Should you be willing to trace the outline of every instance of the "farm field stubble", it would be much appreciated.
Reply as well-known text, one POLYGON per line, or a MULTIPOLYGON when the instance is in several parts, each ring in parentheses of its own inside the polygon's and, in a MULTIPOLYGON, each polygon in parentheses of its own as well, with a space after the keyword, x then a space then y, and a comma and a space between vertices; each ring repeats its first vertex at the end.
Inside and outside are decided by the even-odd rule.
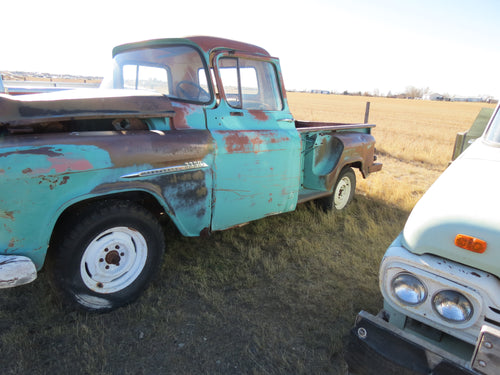
POLYGON ((309 94, 288 92, 289 103, 296 118, 318 121, 330 121, 351 123, 363 122, 366 102, 370 102, 370 110, 369 123, 377 125, 371 132, 376 137, 378 158, 384 165, 383 170, 358 184, 360 191, 410 211, 421 196, 444 170, 451 159, 456 134, 469 129, 482 107, 495 107, 491 104, 460 102, 446 102, 354 96, 309 94))
POLYGON ((358 311, 363 309, 376 314, 382 303, 378 290, 378 266, 385 249, 402 228, 410 209, 422 194, 445 168, 451 155, 455 134, 468 128, 483 105, 472 103, 439 103, 409 100, 289 93, 290 106, 296 118, 317 121, 362 122, 366 100, 371 102, 370 122, 378 124, 373 131, 384 170, 362 181, 359 175, 358 193, 350 208, 339 214, 321 212, 312 204, 303 205, 293 212, 256 221, 242 228, 216 233, 207 239, 182 237, 167 222, 165 229, 168 246, 161 272, 153 284, 136 303, 108 314, 95 315, 68 310, 51 290, 46 272, 41 273, 38 280, 26 286, 0 291, 0 366, 3 374, 288 374, 344 374, 345 370, 342 354, 345 338, 358 311))

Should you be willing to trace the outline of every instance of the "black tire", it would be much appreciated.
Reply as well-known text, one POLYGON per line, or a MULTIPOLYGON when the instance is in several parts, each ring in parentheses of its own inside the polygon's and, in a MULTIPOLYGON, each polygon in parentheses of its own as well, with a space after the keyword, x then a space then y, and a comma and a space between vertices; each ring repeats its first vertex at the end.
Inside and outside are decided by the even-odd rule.
POLYGON ((354 172, 351 167, 345 167, 340 173, 338 177, 333 190, 333 194, 326 197, 320 199, 319 202, 322 208, 326 210, 340 211, 346 208, 353 199, 356 187, 356 177, 354 172))
POLYGON ((60 289, 63 295, 70 303, 83 310, 97 312, 107 312, 128 304, 136 300, 158 270, 165 248, 165 242, 162 228, 155 216, 138 204, 128 201, 107 200, 92 206, 66 220, 62 239, 56 251, 53 266, 54 285, 60 289))

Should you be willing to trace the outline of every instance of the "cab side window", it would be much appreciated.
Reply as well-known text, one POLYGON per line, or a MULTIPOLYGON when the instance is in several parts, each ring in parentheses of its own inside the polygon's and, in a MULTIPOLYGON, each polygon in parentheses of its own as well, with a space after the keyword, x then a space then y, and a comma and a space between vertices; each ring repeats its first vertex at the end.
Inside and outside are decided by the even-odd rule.
POLYGON ((268 110, 275 111, 282 110, 283 104, 278 82, 277 74, 272 62, 249 59, 240 57, 222 57, 219 61, 218 67, 226 99, 229 105, 235 108, 251 110, 268 110))

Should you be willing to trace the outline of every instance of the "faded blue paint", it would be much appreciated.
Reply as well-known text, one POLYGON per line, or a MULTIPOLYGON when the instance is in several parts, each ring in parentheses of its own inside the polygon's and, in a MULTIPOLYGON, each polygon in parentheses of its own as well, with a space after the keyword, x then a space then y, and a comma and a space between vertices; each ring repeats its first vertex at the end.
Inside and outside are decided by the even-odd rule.
POLYGON ((1 149, 0 158, 0 249, 9 254, 25 255, 30 257, 35 263, 38 268, 42 265, 53 228, 58 215, 58 210, 74 197, 82 194, 92 186, 92 181, 87 171, 91 171, 92 176, 96 176, 99 172, 112 166, 109 156, 106 152, 94 146, 53 145, 49 147, 6 147, 1 149))
POLYGON ((273 214, 294 210, 297 204, 300 175, 300 161, 301 139, 292 121, 279 121, 290 119, 291 115, 286 111, 262 111, 257 113, 240 109, 229 108, 225 103, 215 109, 207 111, 208 123, 216 144, 214 168, 214 208, 212 226, 214 230, 223 229, 273 214), (231 112, 239 115, 226 115, 231 112))
POLYGON ((331 134, 326 134, 323 132, 311 132, 307 133, 302 133, 303 142, 304 146, 302 151, 303 163, 302 184, 304 189, 309 189, 319 191, 330 191, 331 187, 326 184, 326 178, 334 171, 343 152, 344 146, 342 142, 336 137, 331 134))

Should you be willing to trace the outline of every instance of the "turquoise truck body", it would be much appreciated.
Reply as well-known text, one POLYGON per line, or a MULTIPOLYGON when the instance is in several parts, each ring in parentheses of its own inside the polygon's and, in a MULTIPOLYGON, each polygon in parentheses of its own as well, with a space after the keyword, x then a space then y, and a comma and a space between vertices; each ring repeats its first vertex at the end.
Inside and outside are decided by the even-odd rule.
POLYGON ((43 266, 48 250, 56 247, 54 238, 64 236, 61 230, 65 220, 87 207, 109 199, 134 201, 156 214, 168 216, 184 236, 198 236, 240 225, 264 217, 294 210, 297 204, 305 201, 332 196, 339 176, 345 168, 359 168, 364 178, 382 167, 374 161, 374 139, 371 133, 372 124, 330 124, 295 121, 289 109, 278 59, 272 57, 263 49, 248 44, 208 37, 182 39, 164 39, 134 43, 116 47, 113 52, 114 72, 99 89, 70 90, 53 93, 18 96, 0 95, 0 265, 10 266, 10 278, 3 277, 3 288, 28 282, 35 278, 14 274, 14 258, 23 263, 31 261, 37 271, 43 266))

